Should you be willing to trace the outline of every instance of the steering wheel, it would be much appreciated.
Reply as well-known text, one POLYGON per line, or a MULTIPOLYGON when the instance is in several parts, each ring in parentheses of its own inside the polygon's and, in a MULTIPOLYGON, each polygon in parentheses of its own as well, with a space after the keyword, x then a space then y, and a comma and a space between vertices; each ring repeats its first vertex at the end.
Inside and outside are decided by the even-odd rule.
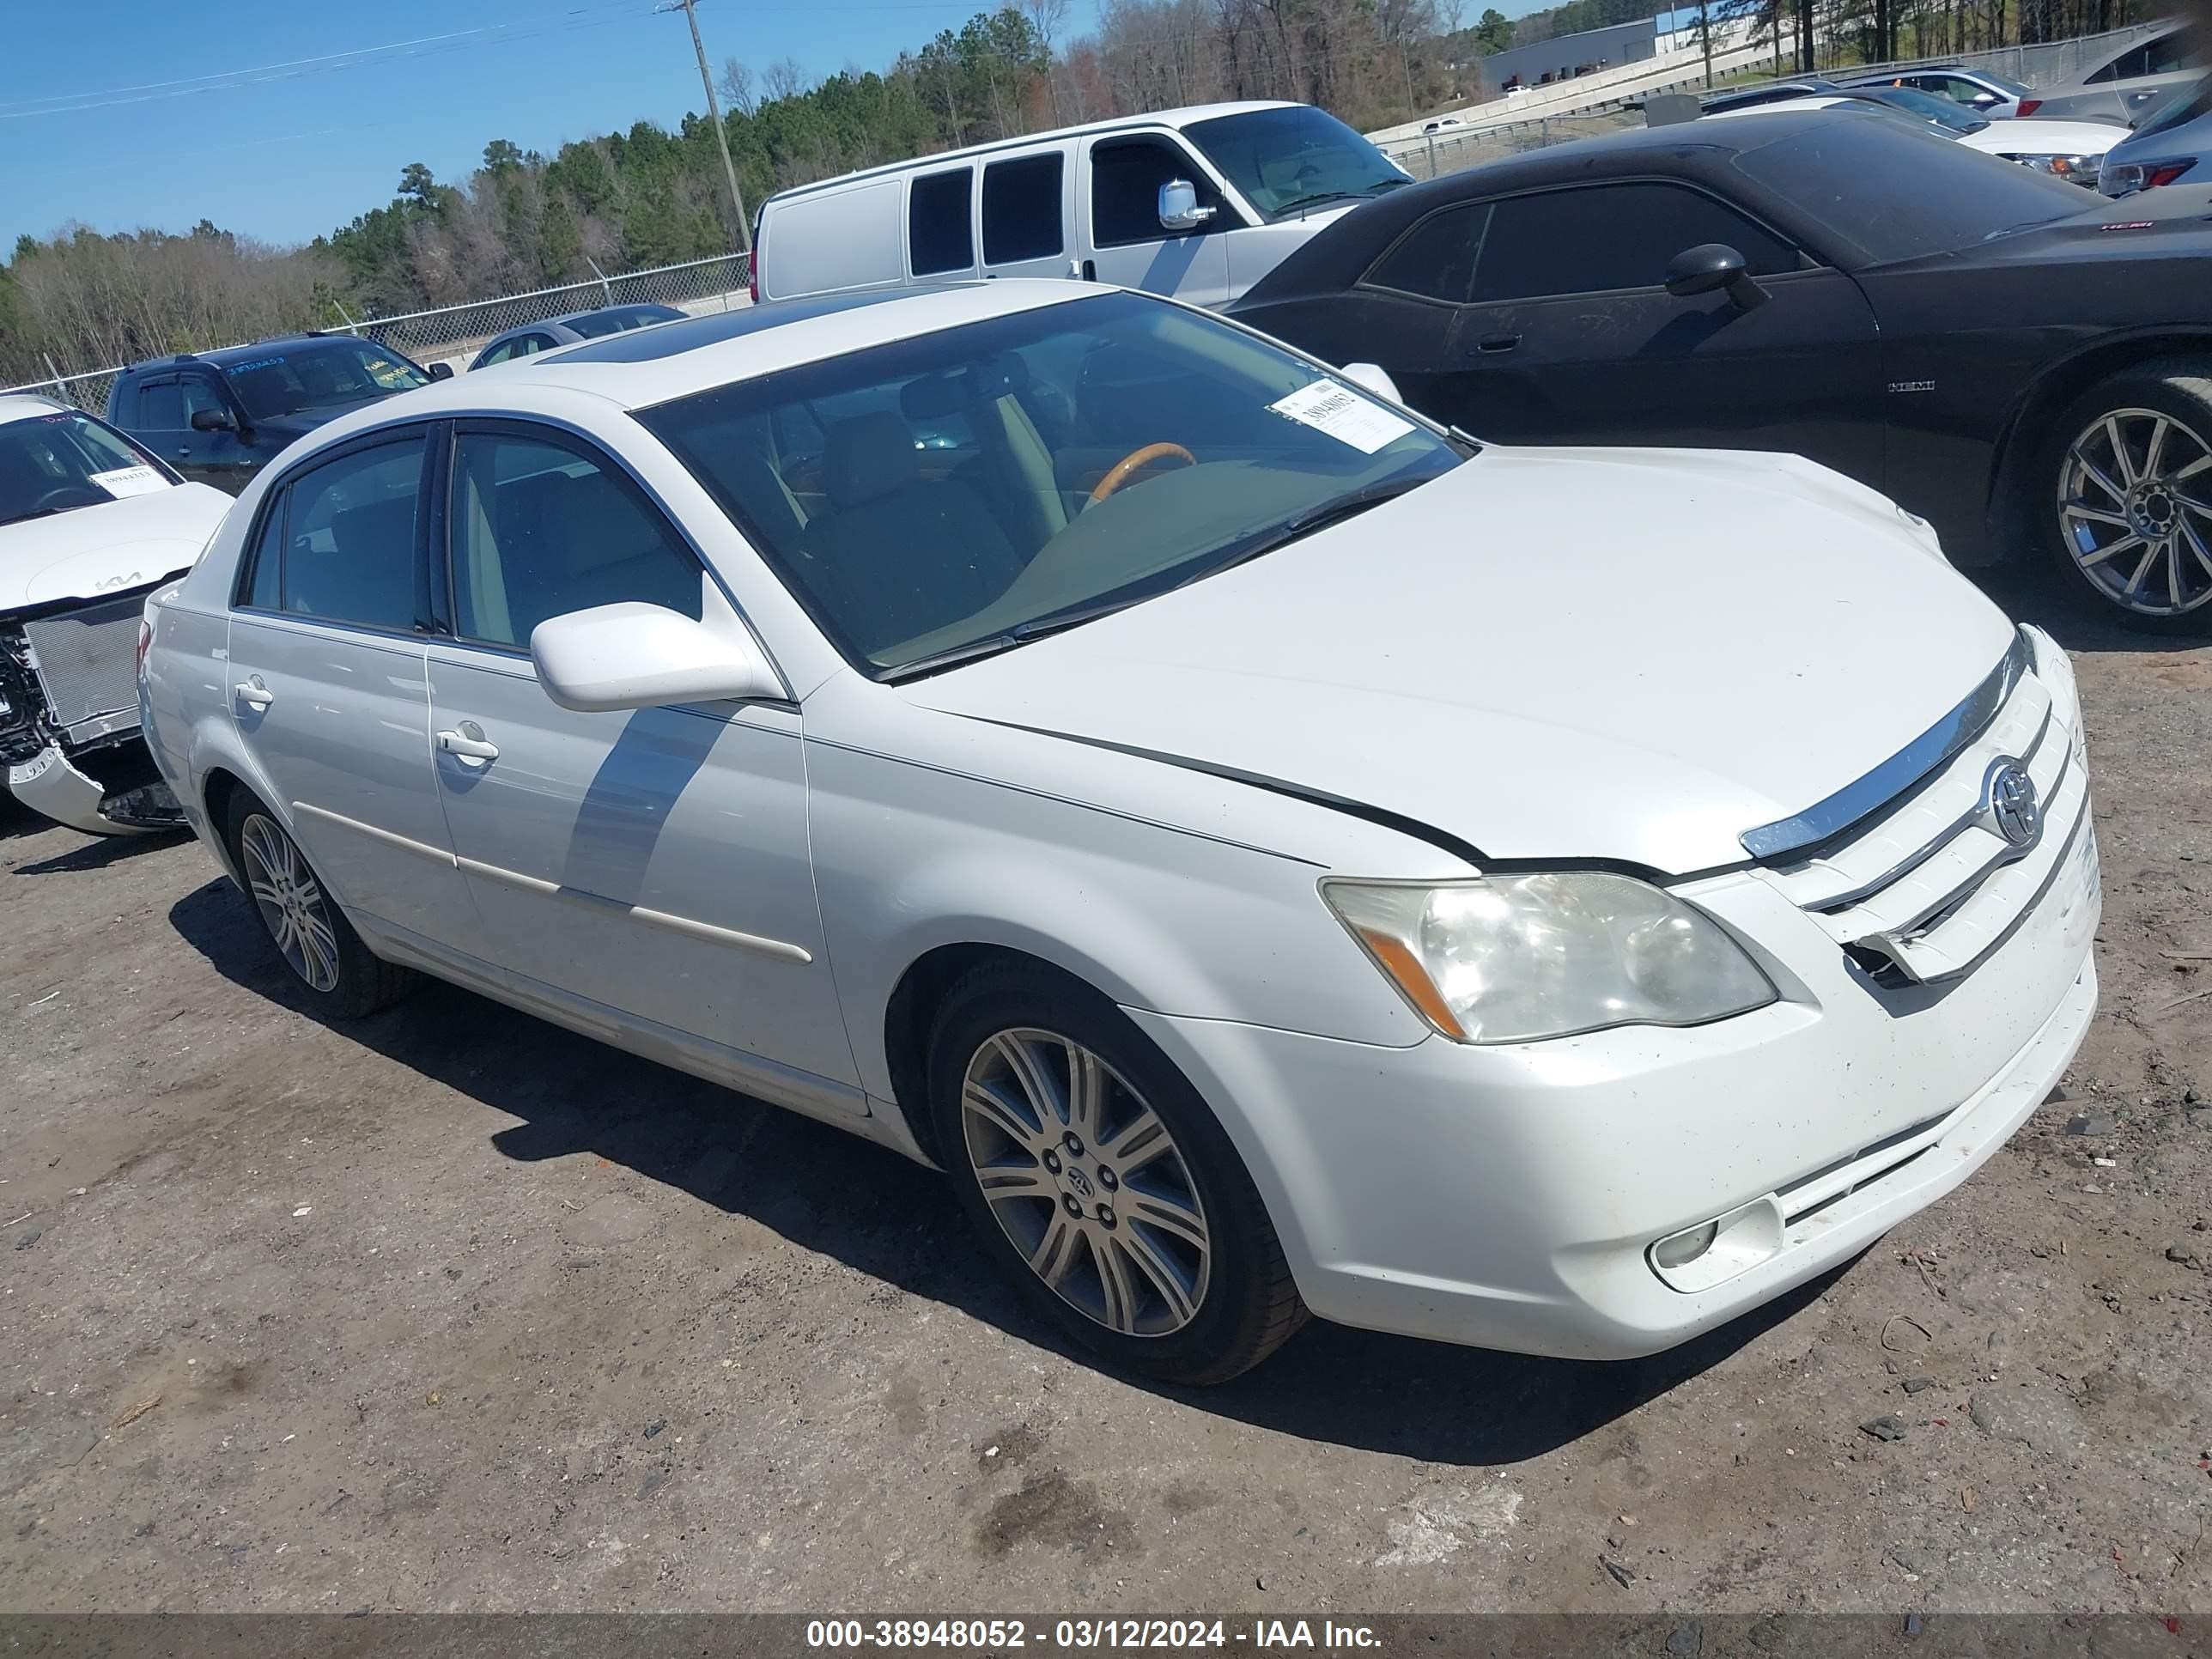
POLYGON ((1179 459, 1186 466, 1197 465, 1191 452, 1179 444, 1164 441, 1148 444, 1135 449, 1109 468, 1091 491, 1088 501, 1093 505, 1103 501, 1123 487, 1136 473, 1154 462, 1170 458, 1179 459))
POLYGON ((94 502, 100 498, 95 491, 82 483, 68 483, 49 489, 33 503, 32 513, 40 513, 52 507, 88 504, 88 498, 94 502))

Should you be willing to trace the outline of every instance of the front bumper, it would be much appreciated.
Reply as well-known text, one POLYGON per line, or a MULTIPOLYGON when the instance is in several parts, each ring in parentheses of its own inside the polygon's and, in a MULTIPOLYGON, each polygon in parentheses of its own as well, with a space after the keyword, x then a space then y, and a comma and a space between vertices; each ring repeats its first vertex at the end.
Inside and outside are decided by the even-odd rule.
POLYGON ((161 833, 184 826, 182 811, 166 784, 155 781, 117 793, 76 767, 61 748, 50 743, 36 755, 8 769, 9 790, 27 807, 46 817, 88 833, 111 836, 161 833))
POLYGON ((2095 1013, 2096 975, 2090 952, 2100 904, 2094 836, 2085 821, 2023 925, 1968 975, 1947 984, 1885 992, 1770 884, 1747 872, 1700 886, 1696 901, 1755 949, 1784 999, 1757 1012, 1691 1030, 1630 1027, 1537 1043, 1483 1048, 1432 1038, 1406 1049, 1368 1047, 1250 1025, 1130 1012, 1212 1103, 1252 1170, 1311 1310, 1346 1324, 1504 1349, 1593 1359, 1653 1353, 1714 1328, 1838 1264, 1966 1178, 2033 1112, 2070 1061, 2095 1013), (1663 1280, 1646 1254, 1656 1240, 1747 1206, 1772 1218, 1772 1254, 1718 1283, 1686 1292, 1663 1280))

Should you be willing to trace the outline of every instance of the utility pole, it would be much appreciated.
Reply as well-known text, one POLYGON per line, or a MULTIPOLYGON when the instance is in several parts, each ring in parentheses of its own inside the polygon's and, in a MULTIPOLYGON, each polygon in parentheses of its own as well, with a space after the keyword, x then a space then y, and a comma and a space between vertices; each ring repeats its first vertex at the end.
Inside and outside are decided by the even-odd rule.
POLYGON ((740 189, 729 149, 696 15, 696 0, 672 0, 670 3, 655 8, 658 12, 682 11, 686 16, 694 45, 709 115, 736 216, 738 252, 751 252, 750 231, 740 189))

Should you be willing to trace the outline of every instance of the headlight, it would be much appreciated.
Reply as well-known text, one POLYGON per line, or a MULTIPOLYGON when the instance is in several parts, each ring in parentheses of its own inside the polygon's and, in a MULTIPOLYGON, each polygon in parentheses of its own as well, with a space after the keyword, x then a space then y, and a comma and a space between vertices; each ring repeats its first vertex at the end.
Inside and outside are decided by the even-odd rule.
POLYGON ((1324 899, 1407 1000, 1443 1036, 1473 1043, 1503 1043, 1571 1035, 1626 1024, 1691 1025, 1742 1012, 1774 1002, 1778 994, 1763 972, 1715 921, 1656 887, 1629 877, 1601 872, 1498 876, 1437 884, 1327 880, 1321 884, 1324 899))
POLYGON ((2020 155, 2014 159, 2033 169, 2077 182, 2093 182, 2102 163, 2102 155, 2052 154, 2020 155))

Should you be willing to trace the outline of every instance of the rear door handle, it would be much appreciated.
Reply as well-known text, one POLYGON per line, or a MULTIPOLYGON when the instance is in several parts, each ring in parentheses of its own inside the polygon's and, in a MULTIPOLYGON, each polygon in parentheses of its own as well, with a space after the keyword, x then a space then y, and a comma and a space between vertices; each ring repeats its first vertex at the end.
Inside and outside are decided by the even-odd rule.
POLYGON ((464 760, 488 763, 498 757, 500 751, 497 746, 482 738, 481 731, 471 722, 464 724, 476 735, 466 735, 461 731, 441 731, 435 734, 439 748, 464 760))
POLYGON ((234 694, 237 700, 257 711, 265 711, 274 702, 274 694, 268 690, 259 676, 256 675, 234 687, 234 694))
POLYGON ((1483 337, 1477 342, 1477 349, 1480 353, 1492 354, 1510 351, 1518 346, 1522 337, 1519 333, 1498 333, 1483 337))

